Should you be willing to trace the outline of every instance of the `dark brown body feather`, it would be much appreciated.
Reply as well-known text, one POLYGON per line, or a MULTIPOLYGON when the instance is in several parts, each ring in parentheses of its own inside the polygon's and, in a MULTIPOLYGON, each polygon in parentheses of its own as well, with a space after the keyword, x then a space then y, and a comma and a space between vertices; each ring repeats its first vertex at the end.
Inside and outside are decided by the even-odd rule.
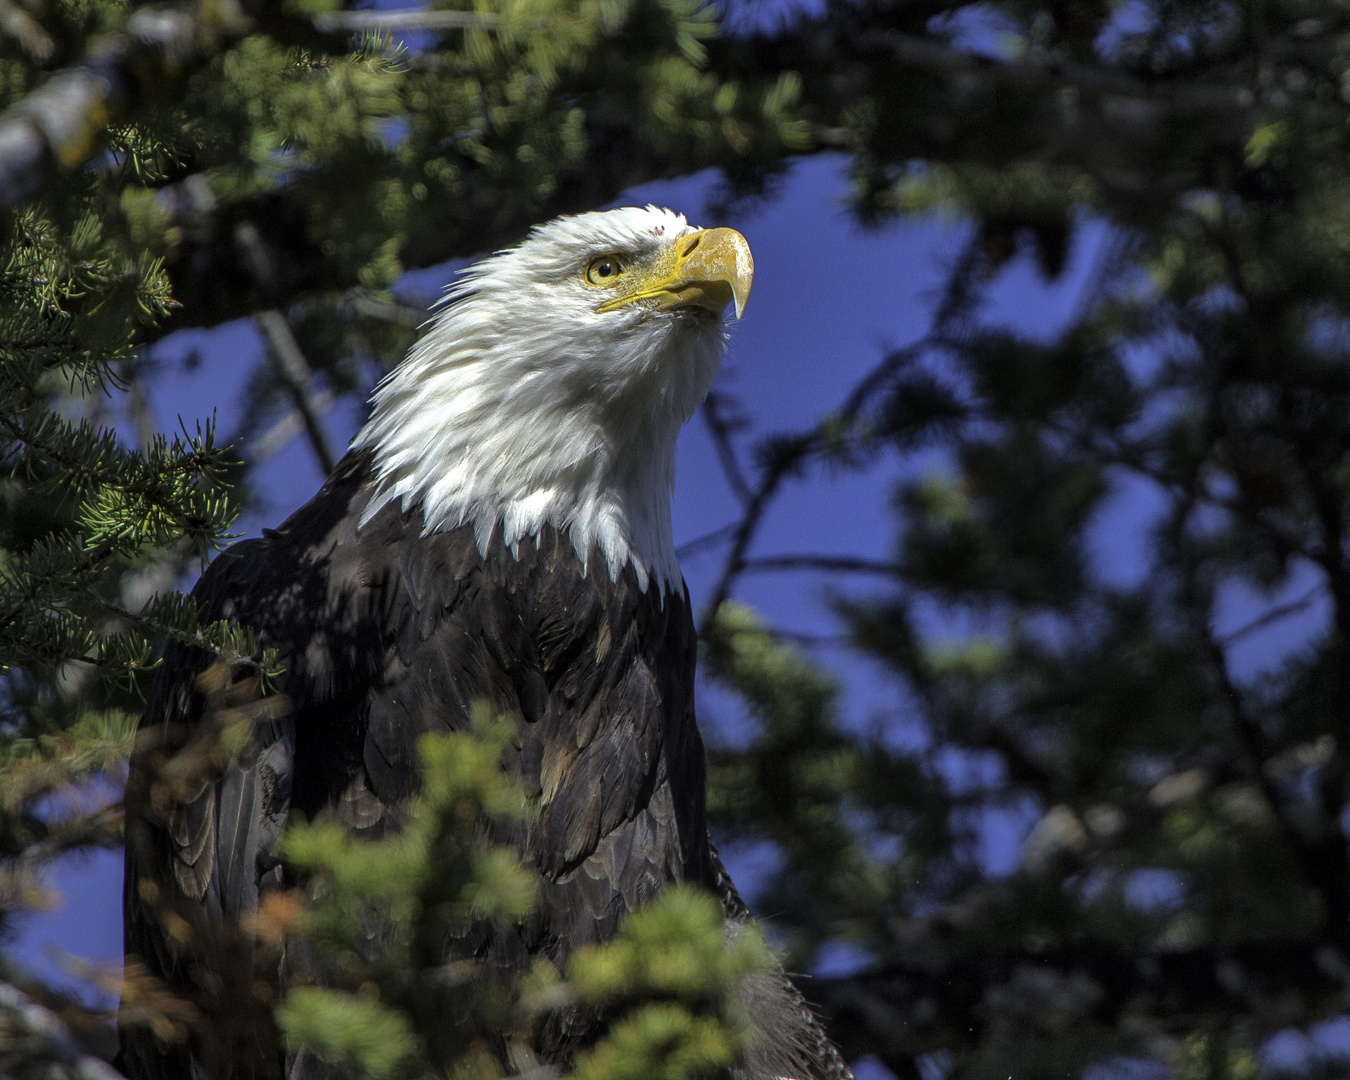
MULTIPOLYGON (((462 729, 476 700, 523 721, 512 767, 539 808, 538 817, 514 840, 542 880, 536 917, 515 937, 476 945, 497 967, 521 970, 540 952, 560 962, 573 947, 611 937, 622 918, 672 881, 691 881, 718 891, 734 918, 745 914, 708 840, 705 821, 705 759, 694 716, 695 635, 687 593, 641 591, 630 566, 612 582, 602 563, 586 572, 567 539, 550 528, 511 552, 496 541, 480 556, 470 528, 422 536, 420 511, 387 506, 363 528, 356 526, 370 492, 367 460, 349 455, 317 496, 276 531, 236 546, 215 560, 194 592, 206 616, 249 624, 282 653, 285 714, 254 701, 254 740, 248 753, 193 782, 168 806, 148 795, 152 749, 137 750, 128 795, 126 950, 168 983, 228 998, 230 985, 254 978, 240 944, 214 934, 257 907, 260 894, 284 884, 274 845, 289 813, 330 811, 355 831, 376 835, 392 824, 416 785, 415 745, 420 733, 462 729), (193 960, 164 928, 167 901, 206 947, 206 978, 200 946, 193 960)), ((164 1046, 145 1028, 126 1027, 123 1061, 134 1080, 216 1075, 209 1059, 234 1058, 253 1076, 280 1075, 285 1067, 263 1006, 258 1017, 241 1016, 215 1045, 164 1046)), ((842 1064, 790 983, 778 977, 747 988, 746 1000, 764 1029, 748 1074, 839 1076, 842 1064)), ((171 646, 142 723, 142 736, 194 730, 211 693, 197 678, 211 661, 201 650, 171 646)), ((564 1056, 575 1034, 555 1029, 540 1048, 546 1058, 564 1056)), ((217 691, 222 708, 239 710, 227 685, 217 691)))

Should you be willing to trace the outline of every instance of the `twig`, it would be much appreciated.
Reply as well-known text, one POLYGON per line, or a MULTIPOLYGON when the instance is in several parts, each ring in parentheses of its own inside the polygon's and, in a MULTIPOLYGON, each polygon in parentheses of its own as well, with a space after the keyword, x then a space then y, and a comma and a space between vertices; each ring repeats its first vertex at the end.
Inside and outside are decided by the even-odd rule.
POLYGON ((403 304, 377 301, 366 297, 359 296, 352 299, 353 306, 359 314, 410 329, 418 329, 427 324, 429 316, 428 310, 403 304))
POLYGON ((977 272, 981 264, 982 252, 978 235, 971 236, 949 274, 927 335, 913 344, 890 353, 857 384, 828 423, 809 432, 777 437, 776 451, 761 468, 758 486, 749 492, 742 517, 733 530, 730 550, 702 617, 704 627, 730 595, 735 579, 746 569, 747 554, 767 510, 784 481, 808 459, 829 445, 830 432, 851 427, 871 400, 903 369, 929 349, 951 343, 952 332, 974 305, 978 292, 977 272))
POLYGON ((894 563, 851 557, 805 554, 762 557, 744 560, 741 571, 747 573, 804 570, 817 570, 847 573, 860 573, 895 578, 903 576, 903 571, 894 563))
POLYGON ((1310 843, 1301 833, 1289 814, 1279 790, 1263 765, 1271 756, 1266 735, 1250 712, 1240 690, 1233 680, 1224 648, 1203 622, 1199 630, 1239 739, 1250 760, 1250 776, 1269 805, 1274 818, 1306 880, 1321 896, 1326 912, 1328 929, 1337 942, 1344 943, 1350 927, 1350 895, 1346 888, 1345 875, 1344 840, 1338 840, 1339 858, 1327 858, 1327 844, 1310 843))
MULTIPOLYGON (((102 597, 92 590, 88 590, 90 597, 112 614, 181 644, 208 652, 227 664, 250 668, 265 680, 277 673, 267 665, 266 650, 262 661, 230 649, 223 649, 210 641, 202 632, 200 628, 194 632, 188 632, 132 611, 115 601, 102 597)), ((94 658, 79 657, 78 659, 102 666, 100 661, 94 658)))
POLYGON ((788 475, 817 448, 820 435, 813 433, 808 435, 800 435, 785 444, 775 460, 764 468, 758 488, 752 493, 744 514, 733 535, 731 547, 722 572, 707 606, 704 618, 705 624, 729 597, 732 585, 743 569, 747 552, 769 504, 788 475))
POLYGON ((743 507, 749 504, 752 496, 731 440, 731 424, 722 414, 722 397, 711 390, 704 400, 701 412, 714 444, 724 476, 736 497, 743 507))
POLYGON ((151 447, 157 432, 153 411, 147 398, 140 372, 146 361, 144 355, 138 355, 131 359, 123 361, 119 367, 119 376, 124 385, 127 396, 127 406, 129 417, 136 432, 139 449, 143 451, 151 447))
POLYGON ((1285 618, 1306 610, 1325 590, 1323 585, 1319 584, 1309 590, 1299 599, 1270 609, 1248 623, 1218 640, 1218 645, 1225 649, 1251 634, 1285 618))
POLYGON ((1008 61, 984 56, 957 49, 933 39, 884 30, 862 32, 854 42, 860 50, 884 53, 891 59, 906 65, 958 73, 989 75, 1017 84, 1036 87, 1058 83, 1094 93, 1156 101, 1176 108, 1223 112, 1250 111, 1256 103, 1255 95, 1246 87, 1163 80, 1149 82, 1134 75, 1108 66, 1053 60, 1008 61))
POLYGON ((267 339, 269 345, 268 354, 274 373, 286 391, 301 419, 310 443, 325 476, 331 473, 336 463, 321 423, 320 401, 313 390, 310 368, 283 315, 274 308, 254 315, 254 320, 267 339))
POLYGON ((772 628, 768 631, 775 640, 806 648, 845 648, 852 644, 853 640, 849 634, 821 634, 772 628))
POLYGON ((687 542, 676 549, 677 557, 682 560, 700 553, 724 542, 733 536, 738 527, 738 523, 734 522, 728 525, 712 531, 687 542))
MULTIPOLYGON (((250 443, 249 458, 255 465, 273 455, 295 436, 305 430, 305 421, 298 409, 291 409, 264 432, 250 443)), ((336 396, 326 389, 321 389, 313 393, 311 400, 313 407, 320 416, 326 415, 337 400, 336 396)))

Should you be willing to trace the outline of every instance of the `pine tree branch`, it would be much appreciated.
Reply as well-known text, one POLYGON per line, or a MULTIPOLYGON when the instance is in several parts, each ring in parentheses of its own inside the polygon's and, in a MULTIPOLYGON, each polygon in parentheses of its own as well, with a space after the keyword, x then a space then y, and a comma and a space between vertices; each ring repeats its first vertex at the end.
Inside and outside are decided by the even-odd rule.
POLYGON ((1327 590, 1319 583, 1296 600, 1273 607, 1218 640, 1219 646, 1225 650, 1247 637, 1289 617, 1306 611, 1327 590))
POLYGON ((929 949, 915 937, 900 958, 855 976, 808 980, 803 993, 828 1016, 830 1033, 847 1058, 874 1053, 892 1070, 925 1053, 981 1045, 992 1029, 1071 1017, 1076 1024, 1114 1028, 1124 1021, 1137 1031, 1154 1030, 1182 1033, 1214 1025, 1249 1024, 1268 1034, 1287 1026, 1302 1027, 1350 1007, 1350 966, 1344 954, 1326 943, 1283 940, 1177 950, 1119 947, 1097 941, 1057 948, 974 952, 948 961, 934 961, 944 950, 936 940, 929 949))
POLYGON ((714 444, 723 474, 737 499, 744 506, 748 504, 752 496, 740 465, 732 439, 731 425, 721 412, 722 398, 714 391, 710 391, 705 398, 702 406, 701 413, 714 444))
POLYGON ((793 555, 770 556, 746 559, 742 565, 742 573, 807 570, 874 575, 893 579, 905 577, 903 570, 896 564, 856 557, 803 554, 793 555))
MULTIPOLYGON (((275 650, 266 650, 261 661, 231 645, 223 646, 211 640, 203 627, 188 631, 164 621, 131 611, 117 602, 94 594, 92 598, 111 614, 145 629, 151 633, 193 648, 208 652, 228 664, 246 667, 254 671, 264 682, 280 673, 276 660, 275 650)), ((184 603, 195 603, 190 597, 184 597, 184 603)), ((213 626, 231 625, 222 621, 213 626)))
POLYGON ((127 394, 127 411, 137 438, 138 447, 143 453, 153 447, 157 427, 151 404, 145 391, 143 370, 144 358, 143 354, 124 361, 118 368, 118 379, 127 394))
MULTIPOLYGON (((1257 772, 1256 779, 1307 880, 1320 894, 1329 937, 1338 942, 1350 941, 1350 859, 1339 822, 1345 803, 1346 780, 1350 769, 1344 748, 1338 746, 1316 779, 1319 818, 1310 828, 1299 829, 1297 807, 1289 807, 1263 765, 1272 756, 1265 733, 1232 677, 1226 652, 1206 622, 1201 630, 1237 729, 1257 772)), ((1339 655, 1337 704, 1342 726, 1350 714, 1350 575, 1345 556, 1347 522, 1341 473, 1343 449, 1327 447, 1323 433, 1307 425, 1288 385, 1275 382, 1276 432, 1292 453, 1311 513, 1317 539, 1311 549, 1294 541, 1289 550, 1300 551, 1323 569, 1332 603, 1332 646, 1339 655)), ((1279 365, 1285 308, 1270 303, 1268 288, 1253 285, 1230 206, 1221 201, 1218 221, 1204 223, 1205 235, 1221 257, 1230 283, 1249 317, 1246 346, 1258 364, 1279 365)), ((1211 438, 1216 443, 1228 434, 1224 404, 1217 396, 1221 381, 1216 379, 1206 410, 1211 438)), ((1249 507, 1239 506, 1231 512, 1254 528, 1283 539, 1283 530, 1249 507)), ((1221 370, 1230 363, 1226 357, 1220 361, 1221 370)), ((1193 477, 1192 490, 1202 488, 1193 477)))
POLYGON ((1294 819, 1295 811, 1289 807, 1265 765, 1274 755, 1264 731, 1252 713, 1242 691, 1233 680, 1226 651, 1205 622, 1200 632, 1211 664, 1237 733, 1248 759, 1246 771, 1251 782, 1255 784, 1270 807, 1283 838, 1309 885, 1318 891, 1324 906, 1327 936, 1340 945, 1350 943, 1350 862, 1347 858, 1344 839, 1337 828, 1330 844, 1306 837, 1294 819))
POLYGON ((62 468, 64 484, 77 490, 114 480, 120 462, 115 460, 110 468, 103 460, 105 450, 112 447, 112 441, 106 432, 98 436, 85 427, 64 422, 50 414, 44 415, 36 424, 20 423, 12 416, 0 412, 0 427, 14 443, 24 446, 29 454, 44 458, 62 468), (49 437, 53 428, 60 434, 56 437, 49 437))
MULTIPOLYGON (((1218 65, 1192 79, 1153 79, 1110 65, 998 60, 963 51, 936 37, 900 33, 881 19, 857 15, 800 21, 771 35, 724 37, 709 43, 708 74, 728 80, 769 82, 785 72, 801 74, 811 142, 775 151, 780 157, 848 149, 883 166, 916 159, 981 161, 993 167, 1021 161, 1052 169, 1067 167, 1150 207, 1182 190, 1219 149, 1240 151, 1251 132, 1253 107, 1246 88, 1228 83, 1229 68, 1218 65), (994 141, 969 135, 971 97, 996 102, 1011 92, 1033 91, 1055 107, 1028 110, 994 141), (857 126, 857 101, 897 93, 902 90, 907 112, 887 122, 884 139, 857 126), (1147 169, 1180 114, 1187 120, 1186 158, 1163 177, 1147 169), (915 96, 909 82, 925 72, 940 80, 915 96)), ((169 188, 158 192, 165 226, 182 232, 167 266, 181 307, 154 333, 163 335, 187 326, 210 326, 285 304, 306 291, 342 290, 357 284, 355 266, 327 257, 314 239, 302 191, 287 188, 215 207, 169 188), (239 264, 230 237, 246 221, 265 235, 274 263, 274 281, 264 288, 239 264)), ((504 209, 491 180, 477 176, 473 161, 458 161, 463 181, 453 204, 435 209, 436 219, 406 238, 398 257, 407 268, 424 267, 508 245, 539 220, 608 203, 632 185, 715 167, 744 168, 747 162, 724 147, 681 147, 675 152, 652 146, 639 126, 599 101, 593 116, 585 95, 578 101, 587 112, 587 159, 558 177, 549 196, 504 209)), ((365 19, 388 22, 394 12, 332 12, 341 25, 365 19)), ((478 12, 419 12, 416 17, 457 22, 478 12)))
MULTIPOLYGON (((328 257, 314 240, 303 196, 284 189, 224 204, 203 197, 200 183, 181 182, 158 191, 165 227, 182 229, 183 239, 165 265, 181 307, 146 333, 150 343, 184 328, 214 326, 273 307, 283 308, 305 293, 344 291, 362 284, 351 267, 328 257), (264 274, 239 255, 239 229, 252 229, 265 239, 268 263, 264 274)), ((516 243, 536 223, 559 215, 583 212, 614 201, 627 189, 652 181, 691 174, 726 164, 726 154, 700 153, 686 146, 677 160, 652 149, 636 129, 609 122, 586 133, 591 152, 582 166, 560 175, 547 198, 504 206, 494 180, 476 175, 474 162, 460 162, 464 177, 462 196, 437 208, 437 221, 408 237, 398 256, 405 269, 417 269, 471 257, 516 243)), ((809 152, 831 149, 822 143, 809 152)))
MULTIPOLYGON (((252 465, 257 465, 277 452, 295 436, 307 430, 306 420, 299 410, 293 408, 250 442, 248 456, 252 465)), ((326 416, 338 399, 324 388, 312 393, 310 400, 316 418, 326 416)))
POLYGON ((1244 113, 1256 105, 1255 95, 1247 87, 1170 79, 1146 80, 1132 73, 1101 64, 1089 64, 1050 59, 1013 61, 994 58, 952 47, 932 38, 869 28, 850 40, 855 50, 864 55, 883 55, 893 63, 955 74, 981 76, 1016 86, 1045 90, 1066 86, 1087 92, 1160 103, 1177 110, 1201 110, 1223 113, 1244 113))
POLYGON ((745 569, 749 551, 771 503, 789 477, 799 473, 812 457, 829 451, 838 441, 840 432, 849 433, 873 399, 891 384, 896 375, 930 348, 947 346, 977 300, 982 252, 978 235, 971 237, 952 266, 927 334, 912 345, 891 352, 854 386, 840 408, 814 430, 765 440, 759 481, 750 491, 741 520, 735 526, 723 569, 704 610, 701 631, 706 630, 719 607, 730 597, 734 584, 745 569))
POLYGON ((358 314, 412 330, 420 329, 428 323, 430 316, 429 309, 395 302, 380 302, 364 296, 357 296, 351 301, 358 314))
POLYGON ((739 525, 734 522, 730 524, 711 531, 685 543, 676 548, 677 557, 681 560, 692 557, 704 551, 722 544, 734 535, 739 525))
POLYGON ((779 439, 776 453, 768 465, 762 469, 760 479, 745 506, 745 511, 732 536, 730 550, 724 562, 723 569, 705 609, 701 631, 705 631, 721 605, 729 598, 735 582, 743 572, 749 548, 758 531, 764 516, 785 480, 802 465, 819 446, 819 435, 807 434, 779 439))
POLYGON ((312 375, 308 364, 284 316, 275 308, 257 314, 253 319, 268 340, 268 357, 276 377, 285 390, 301 419, 311 447, 325 477, 333 471, 336 461, 322 425, 321 403, 312 386, 312 375))

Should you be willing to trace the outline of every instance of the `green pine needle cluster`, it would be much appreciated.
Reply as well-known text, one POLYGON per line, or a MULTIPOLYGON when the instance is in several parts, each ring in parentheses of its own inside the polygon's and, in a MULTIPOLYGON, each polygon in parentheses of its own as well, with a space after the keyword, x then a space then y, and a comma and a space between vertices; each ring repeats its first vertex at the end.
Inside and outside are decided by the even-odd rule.
POLYGON ((171 311, 168 282, 161 263, 108 235, 87 205, 66 228, 58 216, 34 206, 14 216, 0 254, 0 438, 4 467, 0 496, 6 511, 0 543, 0 671, 17 669, 47 680, 73 665, 85 665, 105 678, 125 681, 155 666, 155 636, 167 632, 193 635, 216 648, 251 655, 248 642, 232 631, 199 627, 189 605, 148 601, 136 611, 125 610, 113 583, 127 568, 171 552, 207 557, 226 536, 236 513, 226 497, 234 458, 216 443, 213 424, 171 439, 157 436, 141 449, 128 448, 113 430, 67 414, 119 389, 121 368, 133 356, 139 336, 171 311))
POLYGON ((715 1075, 735 1064, 744 1048, 748 1033, 744 1020, 730 1006, 728 995, 740 979, 769 969, 774 962, 756 928, 747 924, 730 931, 717 899, 687 887, 670 888, 656 903, 632 916, 612 943, 579 949, 568 965, 569 986, 580 1000, 591 1005, 625 1006, 600 1044, 580 1054, 573 1072, 574 1080, 639 1080, 644 1077, 683 1080, 715 1075))
POLYGON ((376 840, 354 838, 342 824, 326 818, 290 826, 283 841, 283 857, 306 882, 307 903, 287 927, 311 947, 312 965, 296 964, 293 984, 275 1014, 291 1048, 355 1068, 372 1077, 440 1075, 439 1069, 471 1053, 475 1038, 510 1019, 512 987, 478 985, 470 961, 446 962, 445 944, 487 921, 508 924, 527 916, 533 906, 534 884, 509 849, 480 842, 481 823, 511 824, 527 814, 526 801, 499 765, 514 732, 513 725, 479 708, 472 731, 421 738, 424 785, 397 834, 376 840), (463 1016, 458 1027, 447 1019, 463 1016))
MULTIPOLYGON (((326 818, 290 826, 283 842, 283 856, 305 882, 302 907, 284 917, 291 956, 310 956, 312 963, 290 961, 293 983, 275 1012, 290 1047, 374 1077, 468 1075, 500 1077, 501 1062, 486 1050, 502 1039, 528 1046, 529 1032, 554 1011, 597 1010, 614 1020, 606 1036, 577 1057, 576 1080, 694 1080, 734 1065, 744 1046, 747 1028, 730 1001, 738 980, 768 969, 772 959, 754 927, 729 929, 718 901, 702 892, 676 887, 627 922, 614 942, 578 950, 562 974, 543 959, 517 983, 480 971, 476 958, 446 960, 446 944, 494 925, 506 933, 533 910, 535 880, 508 848, 483 842, 484 827, 508 828, 529 818, 530 805, 498 765, 514 734, 514 725, 479 708, 472 731, 421 738, 424 783, 397 835, 375 840, 355 838, 341 825, 326 818)), ((262 912, 285 910, 286 900, 275 898, 262 912)))

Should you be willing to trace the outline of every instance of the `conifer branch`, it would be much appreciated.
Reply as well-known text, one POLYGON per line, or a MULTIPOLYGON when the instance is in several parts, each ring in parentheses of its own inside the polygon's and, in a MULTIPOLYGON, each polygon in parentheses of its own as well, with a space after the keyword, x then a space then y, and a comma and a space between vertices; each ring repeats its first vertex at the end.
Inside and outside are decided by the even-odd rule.
POLYGON ((1272 607, 1217 640, 1219 647, 1226 650, 1240 641, 1287 618, 1307 611, 1317 599, 1326 593, 1325 587, 1318 583, 1295 600, 1272 607))
MULTIPOLYGON (((276 453, 295 436, 307 432, 307 425, 300 409, 292 408, 257 436, 250 441, 248 455, 251 464, 256 465, 276 453)), ((324 388, 311 394, 310 399, 314 414, 318 417, 326 416, 338 399, 324 388)))
POLYGON ((857 557, 801 554, 758 557, 746 559, 741 567, 743 573, 807 570, 873 575, 893 579, 904 576, 902 569, 895 564, 857 557))
POLYGON ((724 476, 738 501, 744 506, 751 500, 752 494, 741 467, 732 439, 732 424, 723 413, 723 399, 715 390, 709 392, 703 402, 701 413, 712 438, 724 476))
POLYGON ((1245 113, 1256 105, 1256 97, 1248 87, 1171 79, 1145 80, 1132 73, 1105 65, 1056 60, 1005 60, 966 51, 931 38, 878 29, 867 29, 848 41, 860 54, 882 54, 898 64, 950 73, 983 77, 1022 87, 1044 90, 1056 86, 1070 87, 1087 92, 1160 103, 1178 110, 1202 110, 1223 113, 1245 113))
MULTIPOLYGON (((139 614, 112 600, 95 594, 94 599, 108 612, 150 632, 183 645, 208 652, 229 665, 252 669, 263 681, 263 686, 282 673, 277 650, 273 648, 262 650, 260 659, 254 659, 260 651, 256 636, 252 631, 222 620, 203 625, 199 623, 194 599, 178 594, 152 597, 139 614)), ((156 660, 145 668, 156 667, 160 661, 156 660)))
POLYGON ((738 528, 738 523, 734 522, 730 524, 711 531, 684 543, 676 549, 677 555, 681 560, 692 557, 706 550, 716 547, 733 536, 738 528))
POLYGON ((1165 1030, 1186 1031, 1191 1027, 1253 1016, 1278 1027, 1308 1025, 1338 1013, 1350 1004, 1350 966, 1344 953, 1325 944, 1292 941, 1240 942, 1181 949, 1138 949, 1099 941, 1037 949, 1013 947, 949 959, 937 966, 925 962, 926 954, 888 959, 883 965, 853 976, 811 980, 810 995, 828 1018, 830 1032, 846 1057, 875 1053, 889 1068, 950 1045, 949 1034, 954 1024, 969 1030, 973 1046, 987 1037, 986 1026, 1009 1022, 1009 1015, 1042 1016, 1063 1008, 1077 1020, 1110 1029, 1120 1023, 1158 1025, 1165 1030), (1003 1008, 989 1008, 988 987, 1009 995, 1003 1008))
POLYGON ((268 343, 268 354, 275 376, 284 388, 300 418, 323 475, 328 476, 336 466, 336 459, 328 444, 327 435, 322 426, 320 401, 312 386, 312 375, 308 364, 284 316, 277 309, 268 309, 255 316, 255 322, 263 333, 268 343))
POLYGON ((951 346, 954 332, 977 301, 983 257, 978 235, 966 244, 949 272, 927 334, 909 346, 891 352, 858 382, 836 412, 830 414, 812 431, 769 437, 761 443, 759 482, 749 490, 741 520, 735 525, 723 568, 704 610, 700 633, 708 629, 720 606, 729 598, 735 582, 746 568, 748 552, 769 507, 787 479, 801 474, 811 458, 839 453, 855 432, 862 415, 878 394, 891 385, 895 375, 931 349, 951 346))

